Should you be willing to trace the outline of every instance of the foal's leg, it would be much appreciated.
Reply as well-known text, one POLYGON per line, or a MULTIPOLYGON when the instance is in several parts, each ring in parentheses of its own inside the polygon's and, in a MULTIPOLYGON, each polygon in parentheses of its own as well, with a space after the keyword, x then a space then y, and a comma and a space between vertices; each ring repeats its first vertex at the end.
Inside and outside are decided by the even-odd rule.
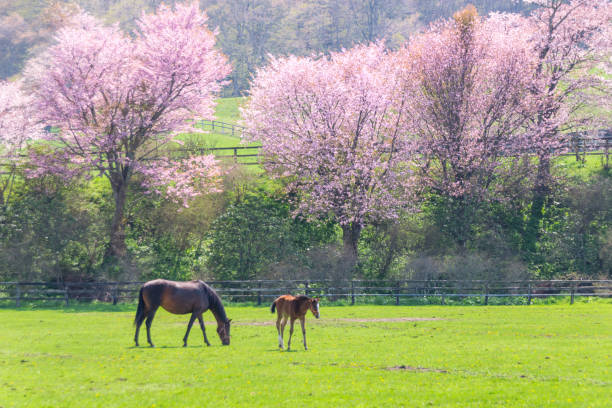
POLYGON ((149 312, 147 316, 146 322, 147 336, 148 343, 149 343, 151 347, 154 347, 154 344, 153 344, 151 339, 150 332, 151 325, 155 315, 157 308, 152 308, 149 312))
POLYGON ((290 328, 290 335, 289 337, 287 350, 289 351, 290 349, 291 340, 294 328, 295 317, 291 317, 290 328))
POLYGON ((183 340, 184 342, 184 343, 183 347, 187 347, 187 341, 189 333, 193 323, 196 318, 196 312, 193 312, 190 318, 186 332, 183 340))
POLYGON ((279 314, 278 313, 276 324, 278 334, 279 348, 282 349, 284 348, 283 341, 283 339, 281 329, 281 324, 282 316, 279 314))
POLYGON ((303 337, 303 341, 305 350, 309 350, 307 348, 306 338, 305 323, 305 317, 301 317, 300 320, 302 331, 303 337))
POLYGON ((284 331, 287 321, 287 316, 283 317, 280 328, 280 347, 282 350, 283 346, 284 331))
POLYGON ((198 316, 199 323, 202 331, 203 332, 204 340, 207 346, 210 346, 210 344, 207 338, 205 330, 204 321, 201 313, 198 316))

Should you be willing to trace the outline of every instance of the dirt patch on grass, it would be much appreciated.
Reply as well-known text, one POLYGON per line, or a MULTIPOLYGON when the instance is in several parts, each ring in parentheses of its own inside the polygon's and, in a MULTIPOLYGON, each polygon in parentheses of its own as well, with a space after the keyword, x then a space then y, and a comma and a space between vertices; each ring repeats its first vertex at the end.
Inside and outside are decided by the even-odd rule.
MULTIPOLYGON (((338 318, 326 319, 322 318, 321 321, 336 323, 359 323, 368 322, 372 323, 379 322, 407 322, 426 321, 430 321, 443 320, 443 319, 434 317, 430 318, 416 317, 401 317, 397 318, 338 318)), ((238 322, 234 323, 235 325, 254 326, 266 326, 275 325, 276 319, 275 315, 273 321, 260 321, 242 322, 238 322)))
POLYGON ((391 371, 403 371, 424 372, 446 373, 448 373, 448 371, 447 370, 431 368, 423 367, 417 367, 405 365, 400 365, 398 366, 388 367, 384 369, 391 371))
POLYGON ((431 321, 442 320, 444 319, 433 317, 429 318, 415 317, 402 317, 398 318, 350 318, 328 319, 332 321, 345 322, 404 322, 425 321, 431 321))

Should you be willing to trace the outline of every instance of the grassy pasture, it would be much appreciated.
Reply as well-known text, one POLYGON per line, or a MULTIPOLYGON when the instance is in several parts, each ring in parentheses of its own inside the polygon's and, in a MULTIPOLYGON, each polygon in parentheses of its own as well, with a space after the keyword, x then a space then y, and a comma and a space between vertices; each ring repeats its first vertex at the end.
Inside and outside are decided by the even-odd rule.
POLYGON ((404 406, 471 407, 609 407, 612 403, 612 304, 605 302, 559 305, 469 307, 461 306, 369 306, 337 307, 321 305, 322 319, 307 318, 308 351, 303 351, 301 332, 297 326, 291 352, 279 352, 272 316, 267 308, 229 306, 228 313, 234 320, 231 346, 223 347, 215 333, 211 315, 206 313, 207 330, 212 347, 205 347, 197 323, 192 330, 188 348, 180 347, 188 318, 159 311, 151 331, 157 348, 132 347, 134 305, 111 306, 97 305, 32 310, 0 308, 0 407, 184 407, 321 406, 381 407, 404 406))

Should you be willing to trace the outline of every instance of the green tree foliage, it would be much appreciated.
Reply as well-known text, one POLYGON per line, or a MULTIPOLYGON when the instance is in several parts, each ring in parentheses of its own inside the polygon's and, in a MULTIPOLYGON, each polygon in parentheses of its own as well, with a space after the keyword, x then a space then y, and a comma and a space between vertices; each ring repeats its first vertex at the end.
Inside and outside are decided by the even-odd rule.
POLYGON ((178 280, 187 280, 197 277, 205 277, 207 273, 203 255, 205 235, 209 229, 211 224, 223 211, 227 204, 227 197, 221 193, 195 198, 187 209, 175 203, 145 194, 143 190, 131 192, 131 204, 127 210, 128 228, 127 244, 134 270, 129 272, 128 277, 132 279, 147 279, 162 278, 178 280))
POLYGON ((307 253, 309 249, 335 239, 336 235, 333 226, 312 224, 290 216, 290 208, 285 202, 272 197, 263 191, 248 193, 238 201, 228 207, 224 214, 215 220, 207 237, 207 264, 213 276, 218 279, 251 279, 273 276, 273 269, 284 263, 296 268, 307 263, 307 253))
POLYGON ((536 255, 532 257, 532 270, 540 276, 547 278, 563 275, 588 276, 594 278, 601 276, 609 276, 610 272, 609 248, 610 244, 610 226, 612 222, 612 178, 605 174, 596 174, 586 182, 579 179, 560 190, 549 200, 541 228, 542 238, 538 241, 536 255))
POLYGON ((26 179, 11 203, 0 210, 0 280, 46 281, 55 281, 93 279, 99 279, 99 268, 106 243, 107 226, 103 221, 112 209, 109 207, 110 191, 95 184, 66 186, 52 176, 38 179, 26 179))

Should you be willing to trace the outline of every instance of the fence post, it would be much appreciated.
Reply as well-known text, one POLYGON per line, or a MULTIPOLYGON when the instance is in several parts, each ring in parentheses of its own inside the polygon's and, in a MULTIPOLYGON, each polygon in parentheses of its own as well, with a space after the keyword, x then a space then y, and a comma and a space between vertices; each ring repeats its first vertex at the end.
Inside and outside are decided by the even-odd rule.
POLYGON ((238 159, 237 148, 235 148, 233 149, 234 155, 234 163, 237 163, 238 160, 236 159, 238 159))
POLYGON ((354 284, 354 280, 351 280, 351 286, 350 284, 351 290, 351 305, 354 305, 355 303, 355 293, 354 284))
POLYGON ((68 297, 69 284, 65 284, 64 289, 64 295, 65 305, 68 306, 69 306, 69 295, 68 297))
POLYGON ((16 288, 16 307, 20 307, 21 289, 19 283, 17 283, 16 288))
POLYGON ((113 286, 112 295, 112 301, 113 305, 116 305, 118 301, 118 284, 116 284, 113 286))
POLYGON ((396 305, 399 305, 400 303, 400 295, 399 297, 400 292, 400 288, 401 282, 399 281, 397 281, 396 286, 396 305))
POLYGON ((262 286, 262 282, 260 279, 258 283, 258 287, 257 302, 258 306, 260 306, 262 302, 261 292, 262 286))
POLYGON ((609 143, 611 134, 607 134, 605 138, 605 162, 604 169, 609 169, 609 143))
POLYGON ((488 305, 489 297, 489 287, 488 283, 485 283, 484 288, 485 296, 485 300, 484 304, 487 305, 488 305))
POLYGON ((530 281, 528 284, 528 305, 531 305, 532 299, 532 286, 530 281))
POLYGON ((576 288, 576 283, 572 283, 571 287, 570 304, 574 305, 574 300, 576 288))

